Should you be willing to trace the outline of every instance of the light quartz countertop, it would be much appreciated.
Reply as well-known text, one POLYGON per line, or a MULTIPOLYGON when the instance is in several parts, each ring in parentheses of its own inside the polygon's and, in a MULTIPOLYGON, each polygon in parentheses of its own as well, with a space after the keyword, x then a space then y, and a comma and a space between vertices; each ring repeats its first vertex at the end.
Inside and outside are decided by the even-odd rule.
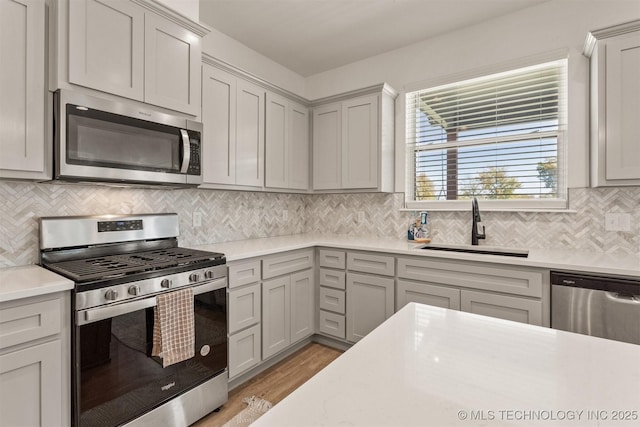
POLYGON ((74 282, 41 267, 36 265, 27 265, 25 266, 13 267, 0 269, 0 302, 4 302, 62 291, 71 290, 74 286, 74 282))
POLYGON ((640 346, 467 313, 410 303, 256 421, 251 427, 320 426, 440 426, 618 426, 638 425, 640 418, 640 346))
MULTIPOLYGON (((430 251, 419 249, 423 244, 410 243, 401 239, 319 234, 300 234, 294 235, 244 240, 215 244, 194 246, 192 248, 224 253, 230 262, 287 251, 312 247, 322 247, 390 253, 398 255, 414 255, 427 257, 525 266, 599 274, 640 277, 640 255, 613 255, 575 250, 555 249, 530 249, 528 257, 523 258, 493 255, 438 251, 430 251)), ((468 248, 485 249, 527 249, 525 248, 497 248, 469 245, 468 248)))

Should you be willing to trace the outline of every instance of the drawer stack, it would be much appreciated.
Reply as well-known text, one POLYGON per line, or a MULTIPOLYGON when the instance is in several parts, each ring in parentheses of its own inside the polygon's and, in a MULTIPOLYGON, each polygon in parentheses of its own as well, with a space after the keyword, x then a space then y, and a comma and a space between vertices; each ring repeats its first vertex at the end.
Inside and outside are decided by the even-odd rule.
POLYGON ((345 252, 339 250, 319 249, 319 309, 319 331, 324 334, 345 340, 346 334, 346 325, 345 316, 346 312, 345 277, 345 252))

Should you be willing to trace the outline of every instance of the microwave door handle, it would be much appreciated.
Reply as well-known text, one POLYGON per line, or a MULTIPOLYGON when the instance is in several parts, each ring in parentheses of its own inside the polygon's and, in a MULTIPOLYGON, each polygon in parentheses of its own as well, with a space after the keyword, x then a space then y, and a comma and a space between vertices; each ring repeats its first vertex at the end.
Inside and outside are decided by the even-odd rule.
POLYGON ((190 147, 190 141, 188 133, 186 129, 180 129, 181 136, 183 148, 183 156, 182 163, 180 171, 181 174, 186 174, 187 172, 190 161, 190 156, 191 152, 190 147))

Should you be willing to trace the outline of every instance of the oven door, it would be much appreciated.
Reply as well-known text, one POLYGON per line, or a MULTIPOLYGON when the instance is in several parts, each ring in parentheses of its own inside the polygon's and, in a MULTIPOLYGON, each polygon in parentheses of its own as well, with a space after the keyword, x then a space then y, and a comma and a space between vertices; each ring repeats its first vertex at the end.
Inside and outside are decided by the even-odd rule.
POLYGON ((78 311, 73 337, 74 395, 74 426, 117 426, 138 417, 218 375, 227 375, 227 346, 226 279, 219 279, 194 287, 195 341, 195 357, 163 368, 162 359, 152 356, 155 296, 105 307, 78 311))

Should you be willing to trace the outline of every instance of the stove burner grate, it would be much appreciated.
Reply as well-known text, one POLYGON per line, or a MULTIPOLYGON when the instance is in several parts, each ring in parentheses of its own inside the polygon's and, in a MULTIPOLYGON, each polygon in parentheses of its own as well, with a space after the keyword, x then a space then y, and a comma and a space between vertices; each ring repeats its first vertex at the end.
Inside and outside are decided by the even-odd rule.
POLYGON ((140 252, 109 255, 91 258, 57 262, 47 264, 48 268, 61 274, 77 282, 81 282, 111 278, 148 271, 190 264, 195 264, 213 259, 222 255, 203 251, 176 247, 140 252))

